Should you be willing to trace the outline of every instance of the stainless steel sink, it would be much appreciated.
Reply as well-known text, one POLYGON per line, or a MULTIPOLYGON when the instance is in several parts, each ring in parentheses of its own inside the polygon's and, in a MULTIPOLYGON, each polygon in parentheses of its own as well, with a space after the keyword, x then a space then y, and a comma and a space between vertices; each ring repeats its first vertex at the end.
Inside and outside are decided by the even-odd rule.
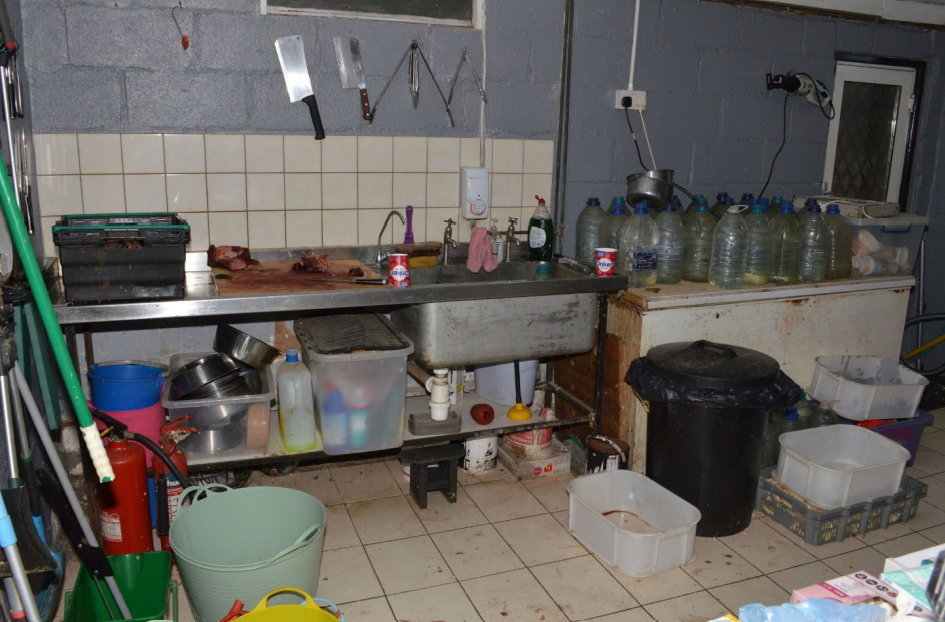
MULTIPOLYGON (((543 295, 435 302, 416 305, 394 311, 391 316, 394 324, 414 341, 414 358, 421 364, 431 368, 470 365, 549 357, 588 351, 594 343, 597 303, 597 294, 590 292, 577 293, 551 293, 543 295)), ((558 263, 544 264, 551 273, 543 274, 538 273, 539 262, 523 262, 502 263, 492 272, 471 273, 463 266, 450 265, 411 270, 412 285, 438 284, 445 288, 473 283, 493 283, 497 286, 595 278, 558 263)))

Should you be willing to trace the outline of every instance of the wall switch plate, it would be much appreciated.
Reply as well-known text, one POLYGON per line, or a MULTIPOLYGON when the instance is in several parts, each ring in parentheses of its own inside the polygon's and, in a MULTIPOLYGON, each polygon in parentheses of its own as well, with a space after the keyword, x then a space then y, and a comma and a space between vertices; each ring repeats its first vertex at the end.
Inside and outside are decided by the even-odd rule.
POLYGON ((460 179, 460 209, 462 217, 468 220, 488 219, 489 215, 489 171, 484 168, 462 167, 460 179))
POLYGON ((646 106, 646 91, 628 90, 615 90, 615 108, 622 111, 624 107, 621 100, 625 97, 630 97, 631 101, 630 110, 645 110, 646 106))

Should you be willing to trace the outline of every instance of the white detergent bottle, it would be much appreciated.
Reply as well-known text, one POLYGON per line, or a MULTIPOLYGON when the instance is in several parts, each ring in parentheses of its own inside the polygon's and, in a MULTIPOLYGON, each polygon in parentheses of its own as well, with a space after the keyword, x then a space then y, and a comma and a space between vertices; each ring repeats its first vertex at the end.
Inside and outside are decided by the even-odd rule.
POLYGON ((277 376, 280 434, 283 447, 287 452, 311 451, 317 449, 318 442, 316 430, 313 399, 312 377, 306 366, 299 361, 297 349, 289 349, 286 354, 286 360, 278 369, 277 376))

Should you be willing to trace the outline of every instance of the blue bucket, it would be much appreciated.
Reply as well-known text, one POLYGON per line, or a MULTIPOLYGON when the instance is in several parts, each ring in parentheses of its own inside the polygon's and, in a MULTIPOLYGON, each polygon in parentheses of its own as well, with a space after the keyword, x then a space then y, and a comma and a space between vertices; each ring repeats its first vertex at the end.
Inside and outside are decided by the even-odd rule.
POLYGON ((92 365, 87 374, 89 382, 92 402, 96 408, 106 411, 122 411, 143 409, 152 406, 160 400, 162 389, 168 369, 165 365, 132 361, 119 361, 92 365))

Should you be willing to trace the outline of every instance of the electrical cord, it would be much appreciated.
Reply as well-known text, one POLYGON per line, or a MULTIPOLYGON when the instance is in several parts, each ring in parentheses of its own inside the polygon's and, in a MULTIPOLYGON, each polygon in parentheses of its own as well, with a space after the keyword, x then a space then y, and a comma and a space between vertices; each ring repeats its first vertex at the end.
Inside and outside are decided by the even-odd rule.
MULTIPOLYGON (((909 358, 914 358, 918 352, 914 351, 907 354, 912 354, 912 357, 906 356, 901 357, 902 364, 917 372, 927 377, 932 377, 937 376, 945 372, 945 364, 940 365, 932 369, 926 370, 919 370, 910 362, 909 358)), ((942 321, 945 320, 945 313, 927 313, 909 318, 904 325, 904 329, 926 322, 942 321)))
POLYGON ((625 106, 624 108, 627 124, 636 149, 637 154, 640 165, 643 170, 649 170, 644 163, 642 158, 642 154, 635 134, 630 120, 629 111, 630 110, 629 106, 625 106))
POLYGON ((767 178, 763 187, 758 197, 763 197, 772 177, 775 164, 786 143, 787 119, 787 105, 789 94, 785 93, 782 110, 783 123, 782 124, 782 137, 780 145, 772 160, 767 178))
POLYGON ((819 82, 806 72, 797 72, 795 75, 805 76, 810 80, 813 85, 813 89, 817 100, 819 109, 825 118, 832 120, 835 116, 835 109, 832 101, 828 102, 829 106, 829 113, 824 104, 824 100, 818 87, 819 82))

